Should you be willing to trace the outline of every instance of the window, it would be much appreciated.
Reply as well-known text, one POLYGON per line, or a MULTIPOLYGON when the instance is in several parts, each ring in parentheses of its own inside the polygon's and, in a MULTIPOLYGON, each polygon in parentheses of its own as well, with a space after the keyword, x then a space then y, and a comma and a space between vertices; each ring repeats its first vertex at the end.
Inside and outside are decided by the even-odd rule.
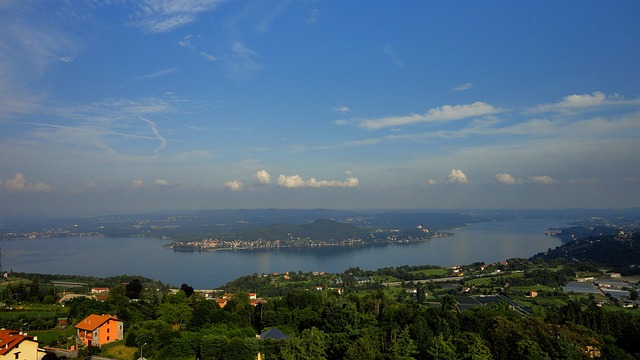
POLYGON ((107 333, 111 332, 110 331, 110 328, 107 328, 107 333))
POLYGON ((19 359, 20 352, 16 352, 15 355, 15 359, 19 359))

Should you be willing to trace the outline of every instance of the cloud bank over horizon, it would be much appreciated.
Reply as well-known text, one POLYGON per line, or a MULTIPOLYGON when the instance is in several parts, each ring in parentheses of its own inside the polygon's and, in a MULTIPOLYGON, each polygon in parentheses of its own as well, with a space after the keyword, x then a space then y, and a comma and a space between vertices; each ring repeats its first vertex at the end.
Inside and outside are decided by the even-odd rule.
POLYGON ((463 5, 422 3, 361 5, 336 1, 266 2, 155 0, 140 2, 46 2, 7 0, 0 5, 0 177, 0 216, 28 215, 105 214, 174 209, 282 207, 297 208, 521 208, 640 207, 640 161, 640 69, 633 60, 640 58, 640 4, 631 0, 607 4, 502 4, 501 9, 469 1, 463 5), (546 22, 543 28, 522 14, 532 14, 546 22), (404 19, 400 24, 386 19, 404 19))

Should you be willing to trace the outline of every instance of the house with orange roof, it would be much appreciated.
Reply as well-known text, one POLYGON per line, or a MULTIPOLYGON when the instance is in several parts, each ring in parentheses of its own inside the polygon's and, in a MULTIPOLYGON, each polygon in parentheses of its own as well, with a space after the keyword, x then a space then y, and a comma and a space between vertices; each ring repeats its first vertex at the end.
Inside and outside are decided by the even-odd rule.
POLYGON ((116 316, 105 314, 102 315, 92 314, 75 325, 78 337, 80 338, 85 346, 96 346, 100 347, 105 344, 115 341, 123 339, 123 322, 119 320, 116 316))
POLYGON ((13 330, 8 330, 2 329, 0 332, 0 359, 38 360, 45 353, 39 352, 38 347, 37 337, 31 336, 27 336, 26 333, 13 330))

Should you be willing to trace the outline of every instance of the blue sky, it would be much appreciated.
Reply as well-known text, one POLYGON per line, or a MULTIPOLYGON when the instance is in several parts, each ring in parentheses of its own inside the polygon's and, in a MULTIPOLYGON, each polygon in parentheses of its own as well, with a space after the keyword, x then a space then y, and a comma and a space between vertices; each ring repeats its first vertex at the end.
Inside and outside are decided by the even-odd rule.
POLYGON ((640 206, 640 4, 635 1, 314 1, 114 0, 72 1, 0 0, 0 215, 96 215, 147 211, 231 208, 333 208, 337 209, 392 208, 452 209, 461 208, 620 208, 640 206))

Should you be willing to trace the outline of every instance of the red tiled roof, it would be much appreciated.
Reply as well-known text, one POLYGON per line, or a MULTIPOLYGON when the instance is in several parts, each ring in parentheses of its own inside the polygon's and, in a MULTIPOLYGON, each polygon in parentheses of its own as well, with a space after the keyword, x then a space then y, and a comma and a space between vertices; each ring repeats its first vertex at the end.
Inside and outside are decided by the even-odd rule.
POLYGON ((118 321, 118 317, 105 314, 107 315, 102 315, 92 314, 86 318, 75 325, 75 328, 82 330, 92 331, 99 327, 103 324, 109 320, 113 320, 118 321))
POLYGON ((25 340, 30 340, 35 342, 34 337, 28 336, 24 334, 14 330, 0 330, 0 355, 5 355, 20 343, 25 340))

